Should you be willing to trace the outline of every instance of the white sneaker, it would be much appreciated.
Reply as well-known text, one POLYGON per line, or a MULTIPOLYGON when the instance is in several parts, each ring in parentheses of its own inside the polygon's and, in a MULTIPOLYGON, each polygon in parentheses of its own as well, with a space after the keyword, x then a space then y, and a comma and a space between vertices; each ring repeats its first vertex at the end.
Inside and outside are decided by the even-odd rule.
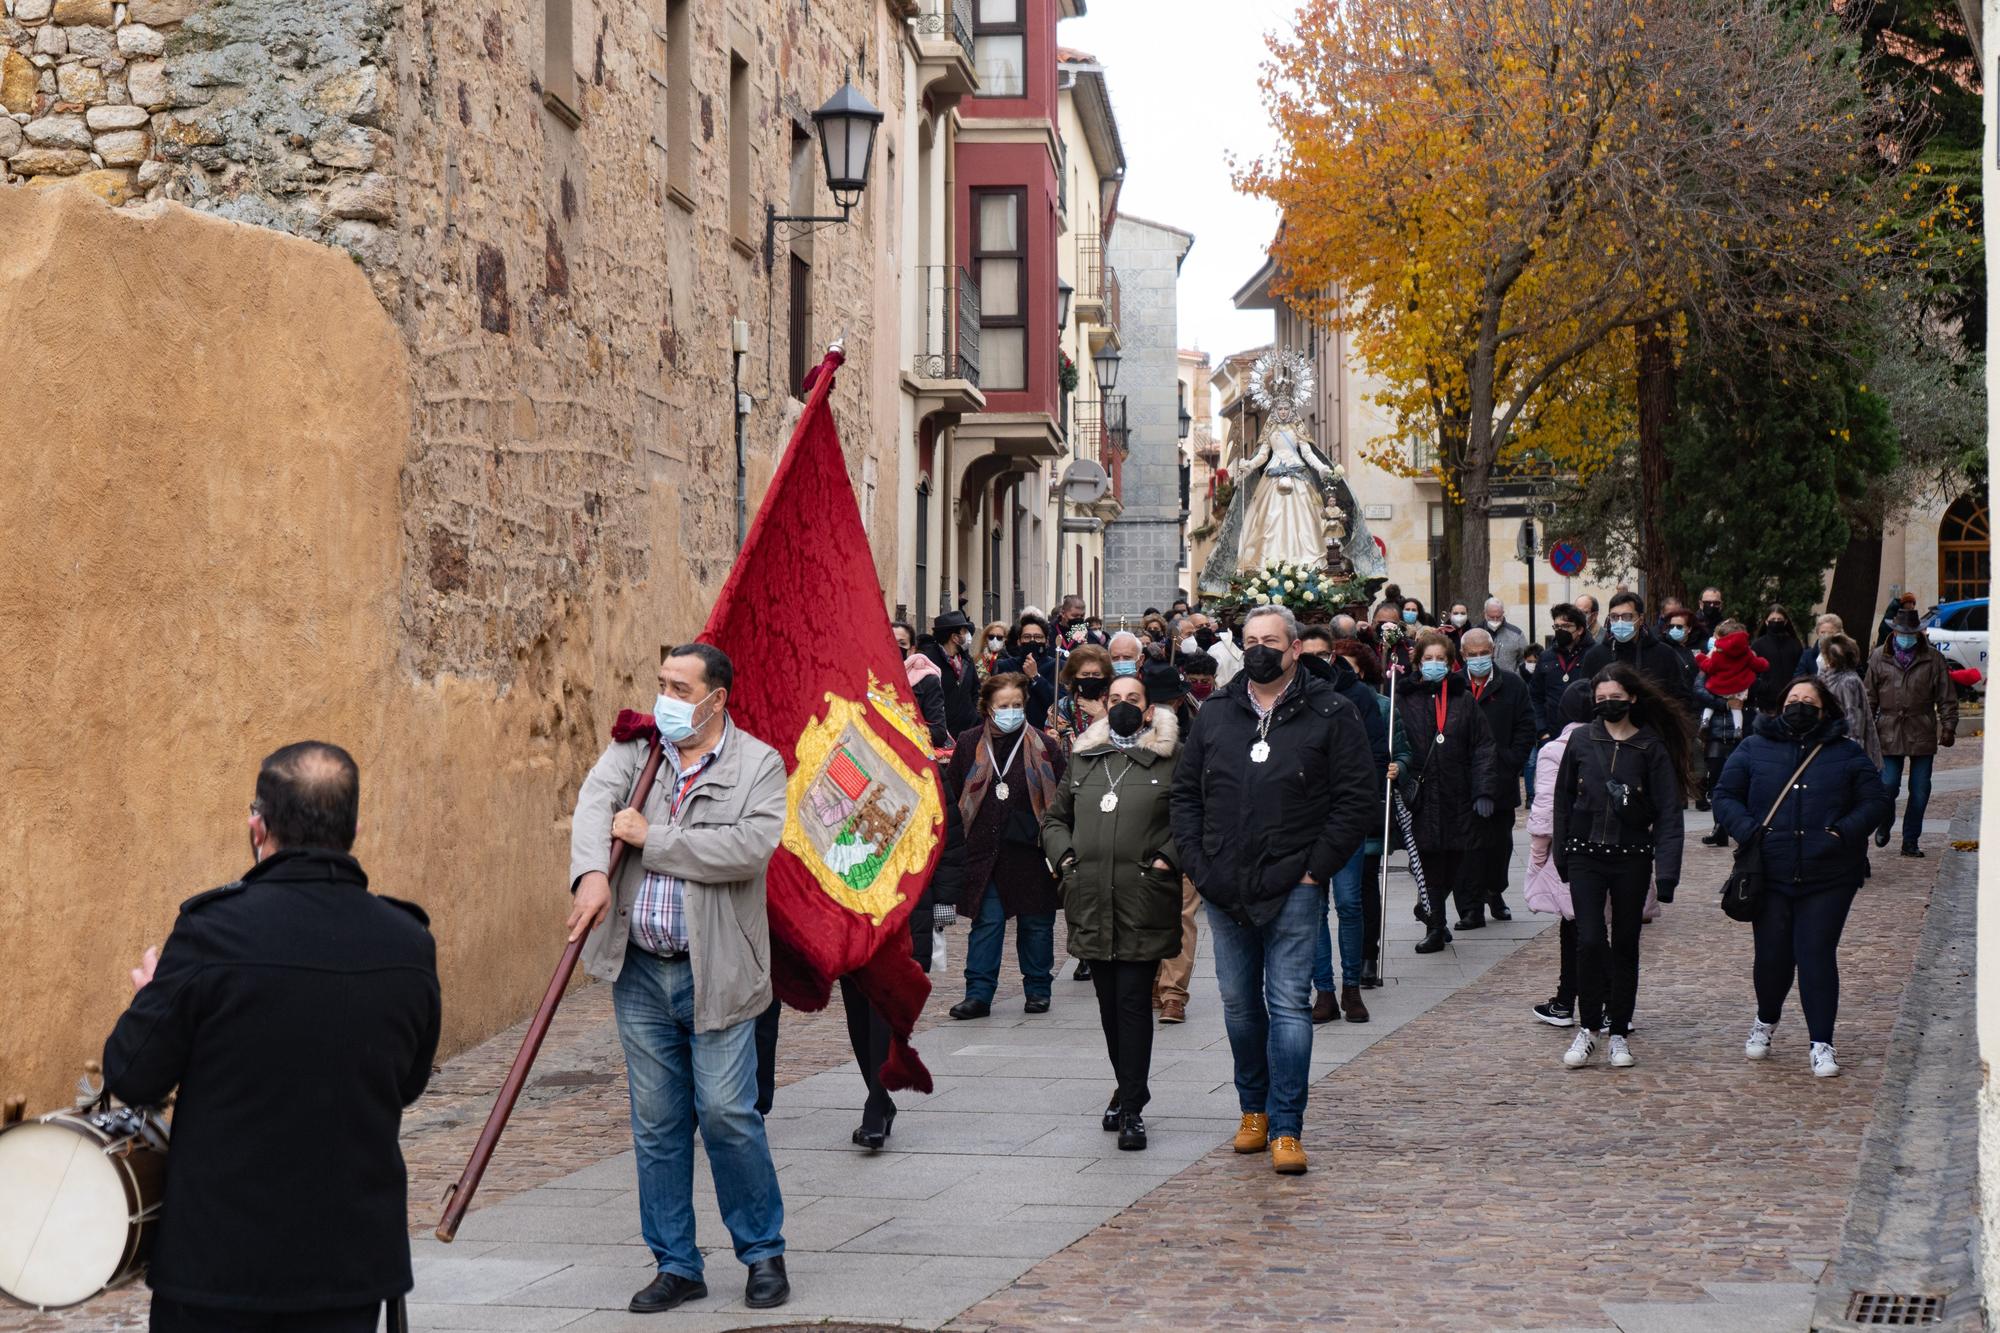
POLYGON ((1571 1045, 1562 1058, 1563 1064, 1568 1068, 1575 1069, 1585 1067, 1590 1061, 1595 1051, 1597 1043, 1597 1033, 1586 1028, 1578 1031, 1571 1045))
POLYGON ((1615 1068, 1629 1068, 1637 1062, 1631 1052, 1626 1037, 1614 1035, 1609 1038, 1609 1065, 1615 1068))
POLYGON ((1813 1076, 1820 1078, 1836 1077, 1841 1073, 1841 1068, 1836 1061, 1834 1048, 1830 1043, 1813 1042, 1810 1051, 1810 1057, 1813 1076))
POLYGON ((1750 1061, 1766 1059, 1769 1053, 1776 1024, 1767 1024, 1759 1020, 1753 1020, 1753 1024, 1744 1046, 1744 1054, 1750 1061))

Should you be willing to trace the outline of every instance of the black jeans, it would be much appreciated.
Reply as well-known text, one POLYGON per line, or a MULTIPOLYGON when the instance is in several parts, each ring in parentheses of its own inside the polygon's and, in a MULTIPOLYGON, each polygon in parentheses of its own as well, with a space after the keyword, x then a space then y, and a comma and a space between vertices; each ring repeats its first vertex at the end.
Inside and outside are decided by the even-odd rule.
POLYGON ((384 1308, 381 1300, 358 1306, 316 1311, 253 1312, 192 1305, 157 1295, 152 1296, 149 1327, 152 1333, 375 1333, 384 1308))
POLYGON ((1557 990, 1554 998, 1557 1006, 1563 1008, 1573 1008, 1578 992, 1577 969, 1577 925, 1573 918, 1559 919, 1559 978, 1557 990))
POLYGON ((1381 890, 1381 853, 1365 855, 1363 874, 1363 920, 1364 924, 1363 959, 1379 959, 1383 925, 1381 890))
MULTIPOLYGON (((892 1035, 888 1022, 871 1005, 851 977, 841 977, 839 985, 850 1043, 867 1090, 861 1128, 869 1132, 885 1132, 896 1113, 894 1102, 880 1080, 879 1070, 888 1056, 892 1035)), ((930 972, 935 924, 931 898, 927 892, 912 910, 908 919, 913 957, 926 973, 930 972)))
POLYGON ((1753 978, 1760 1022, 1777 1023, 1796 974, 1801 1005, 1812 1041, 1832 1043, 1839 996, 1839 981, 1836 952, 1847 917, 1859 886, 1792 897, 1768 889, 1753 924, 1754 952, 1753 978))
POLYGON ((1148 1078, 1154 1034, 1154 1017, 1151 1006, 1151 992, 1159 962, 1091 961, 1091 977, 1098 1001, 1101 1022, 1118 1087, 1117 1104, 1122 1112, 1137 1113, 1149 1102, 1148 1078))
POLYGON ((1603 1026, 1608 1013, 1611 1036, 1627 1036, 1636 1001, 1639 971, 1640 929, 1653 863, 1651 856, 1601 857, 1574 852, 1569 858, 1569 881, 1576 923, 1580 1024, 1591 1031, 1603 1026), (1607 899, 1612 912, 1608 939, 1605 911, 1607 899))
POLYGON ((1454 849, 1418 850, 1417 854, 1423 872, 1425 886, 1431 902, 1431 913, 1426 923, 1430 929, 1447 929, 1451 920, 1447 913, 1455 896, 1460 898, 1461 911, 1467 910, 1462 879, 1466 854, 1454 849))

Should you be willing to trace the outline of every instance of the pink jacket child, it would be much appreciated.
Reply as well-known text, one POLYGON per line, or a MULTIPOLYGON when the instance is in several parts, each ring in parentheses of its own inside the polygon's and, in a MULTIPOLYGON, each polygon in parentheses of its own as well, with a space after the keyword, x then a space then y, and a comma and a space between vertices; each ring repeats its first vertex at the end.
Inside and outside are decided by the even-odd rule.
MULTIPOLYGON (((1559 876, 1552 858, 1553 812, 1558 775, 1571 733, 1590 724, 1581 722, 1568 724, 1559 735, 1543 745, 1536 758, 1536 785, 1527 825, 1531 838, 1529 865, 1524 894, 1529 909, 1535 913, 1560 915, 1563 919, 1574 919, 1569 885, 1559 876)), ((1649 887, 1641 919, 1651 922, 1660 915, 1656 887, 1649 887)))

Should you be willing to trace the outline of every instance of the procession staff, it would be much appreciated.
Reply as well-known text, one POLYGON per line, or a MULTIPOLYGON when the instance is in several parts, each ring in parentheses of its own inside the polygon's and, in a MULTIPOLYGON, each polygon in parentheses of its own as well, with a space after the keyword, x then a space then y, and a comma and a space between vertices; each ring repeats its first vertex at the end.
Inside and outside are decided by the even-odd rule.
POLYGON ((1147 1103, 1153 1024, 1149 1001, 1161 961, 1171 958, 1180 945, 1182 880, 1171 832, 1169 803, 1181 732, 1172 707, 1149 701, 1142 681, 1125 676, 1112 684, 1106 717, 1092 724, 1077 743, 1067 775, 1041 821, 1043 849, 1058 872, 1071 954, 1090 963, 1104 1036, 1117 1087, 1103 1115, 1103 1128, 1117 1131, 1120 1150, 1144 1150, 1148 1143, 1142 1112, 1147 1103))
POLYGON ((1600 1024, 1609 1021, 1610 1065, 1620 1068, 1635 1064, 1628 1040, 1640 969, 1640 926, 1649 880, 1656 885, 1660 903, 1671 903, 1680 876, 1683 834, 1683 796, 1691 793, 1691 725, 1685 713, 1651 677, 1621 662, 1600 671, 1593 680, 1593 724, 1574 734, 1562 758, 1553 799, 1552 852, 1558 875, 1569 885, 1576 922, 1581 1029, 1562 1061, 1567 1068, 1583 1068, 1595 1052, 1600 1024), (1606 905, 1610 907, 1610 932, 1606 932, 1606 905))
POLYGON ((412 1289, 404 1165, 398 1138, 403 1110, 425 1090, 439 1034, 440 994, 427 918, 416 905, 368 893, 368 878, 350 852, 358 822, 358 767, 340 747, 309 740, 274 751, 260 766, 247 826, 254 865, 241 880, 185 901, 162 951, 148 950, 132 977, 136 995, 104 1045, 106 1090, 131 1106, 156 1105, 178 1089, 173 1116, 171 1164, 146 1276, 154 1293, 150 1327, 160 1333, 210 1333, 218 1329, 300 1329, 320 1333, 374 1333, 385 1303, 412 1289))
POLYGON ((1242 1119, 1233 1145, 1238 1153, 1268 1152, 1278 1174, 1302 1174, 1309 1164, 1301 1143, 1313 1034, 1310 1016, 1312 953, 1322 912, 1319 891, 1361 846, 1376 817, 1373 770, 1361 717, 1331 686, 1298 668, 1297 623, 1282 606, 1259 606, 1243 619, 1245 671, 1202 707, 1177 770, 1173 798, 1173 839, 1190 877, 1205 901, 1242 1119))
POLYGON ((1413 851, 1421 860, 1432 894, 1426 934, 1415 952, 1430 953, 1440 951, 1452 938, 1445 925, 1448 897, 1457 896, 1462 925, 1475 908, 1465 878, 1464 857, 1479 845, 1476 820, 1493 817, 1497 759, 1492 733, 1463 676, 1451 671, 1457 648, 1446 635, 1428 629, 1416 638, 1418 679, 1398 701, 1400 725, 1409 733, 1413 759, 1409 774, 1399 773, 1403 801, 1413 815, 1415 836, 1413 851))
POLYGON ((784 1261, 783 1203, 758 1103, 756 1021, 773 1006, 765 870, 781 839, 786 813, 786 772, 777 751, 735 725, 727 710, 735 672, 729 657, 711 644, 689 643, 670 649, 660 668, 655 717, 666 762, 639 810, 626 805, 649 747, 641 738, 612 743, 579 790, 571 827, 572 940, 587 931, 583 962, 589 974, 612 985, 613 1010, 626 1060, 642 1234, 656 1263, 656 1277, 629 1302, 634 1313, 658 1313, 707 1296, 693 1210, 693 1137, 698 1122, 724 1223, 748 1275, 744 1303, 758 1309, 780 1306, 791 1294, 784 1261), (633 848, 612 882, 608 874, 613 837, 633 848))

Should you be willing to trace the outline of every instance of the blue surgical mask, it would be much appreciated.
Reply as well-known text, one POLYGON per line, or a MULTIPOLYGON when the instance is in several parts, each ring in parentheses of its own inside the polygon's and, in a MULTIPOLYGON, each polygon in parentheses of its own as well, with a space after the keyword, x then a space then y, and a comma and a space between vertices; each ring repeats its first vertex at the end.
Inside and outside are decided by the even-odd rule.
POLYGON ((1138 674, 1138 662, 1128 660, 1118 659, 1113 662, 1114 673, 1118 676, 1133 676, 1138 674))
POLYGON ((1896 647, 1906 650, 1914 649, 1918 641, 1918 635, 1898 633, 1894 637, 1896 647))
MULTIPOLYGON (((656 724, 664 741, 677 744, 693 736, 698 729, 693 720, 699 704, 684 701, 662 694, 657 697, 654 713, 656 724)), ((710 696, 704 696, 702 703, 710 696)))
POLYGON ((1419 665, 1420 674, 1426 683, 1436 683, 1442 681, 1449 673, 1449 663, 1432 659, 1422 661, 1419 665))
POLYGON ((1405 624, 1414 624, 1418 622, 1418 614, 1415 610, 1405 609, 1402 612, 1402 619, 1405 624))
POLYGON ((1687 636, 1687 629, 1682 626, 1677 625, 1669 627, 1668 632, 1669 637, 1677 643, 1685 640, 1687 636))
POLYGON ((1614 638, 1620 642, 1630 641, 1637 633, 1637 625, 1633 622, 1613 620, 1609 625, 1609 631, 1614 638))
POLYGON ((1018 707, 1004 707, 994 709, 992 716, 995 726, 1003 733, 1012 733, 1021 729, 1025 721, 1025 709, 1018 707))
POLYGON ((1473 676, 1484 677, 1490 674, 1493 668, 1493 658, 1489 655, 1480 655, 1476 656, 1467 656, 1464 660, 1467 671, 1473 676))

